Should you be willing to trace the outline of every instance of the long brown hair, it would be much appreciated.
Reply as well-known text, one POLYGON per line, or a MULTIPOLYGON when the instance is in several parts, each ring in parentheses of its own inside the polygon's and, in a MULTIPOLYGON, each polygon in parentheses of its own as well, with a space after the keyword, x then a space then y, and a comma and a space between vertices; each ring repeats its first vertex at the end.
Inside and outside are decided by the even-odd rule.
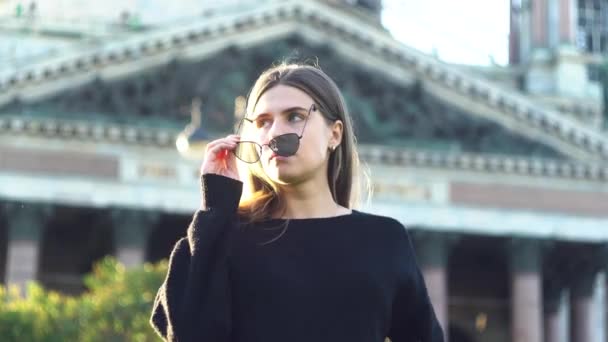
MULTIPOLYGON (((330 77, 317 66, 289 63, 283 62, 264 71, 255 82, 248 96, 246 107, 246 113, 252 113, 260 97, 268 90, 278 85, 283 85, 296 88, 308 94, 315 102, 319 111, 329 125, 338 120, 342 120, 343 126, 342 141, 334 151, 330 151, 327 176, 331 193, 334 199, 339 205, 349 208, 357 207, 360 203, 364 191, 369 192, 369 184, 367 174, 360 174, 361 169, 352 122, 343 97, 339 89, 330 77)), ((239 170, 244 183, 243 196, 239 205, 239 215, 243 221, 250 223, 262 221, 271 218, 271 214, 283 212, 286 205, 280 200, 281 196, 279 187, 268 178, 262 169, 261 162, 246 166, 240 165, 239 170)))

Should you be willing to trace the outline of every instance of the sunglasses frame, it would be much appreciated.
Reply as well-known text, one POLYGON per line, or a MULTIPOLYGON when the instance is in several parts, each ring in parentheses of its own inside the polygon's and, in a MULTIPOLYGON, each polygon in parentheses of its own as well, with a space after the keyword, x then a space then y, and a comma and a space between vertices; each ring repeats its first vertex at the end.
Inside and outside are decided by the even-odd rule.
MULTIPOLYGON (((293 135, 297 136, 298 140, 298 149, 299 147, 299 140, 301 140, 309 118, 312 112, 318 110, 317 106, 314 102, 308 110, 304 125, 300 134, 294 133, 287 133, 277 136, 270 140, 268 144, 260 144, 256 142, 252 141, 241 141, 237 142, 237 145, 244 143, 255 144, 258 158, 254 161, 249 161, 241 159, 236 153, 236 149, 231 151, 237 159, 250 164, 256 163, 260 160, 264 146, 268 146, 273 152, 278 153, 277 142, 277 138, 293 135)), ((236 134, 239 134, 244 120, 245 120, 253 124, 253 120, 249 119, 244 115, 239 124, 237 129, 236 134)))

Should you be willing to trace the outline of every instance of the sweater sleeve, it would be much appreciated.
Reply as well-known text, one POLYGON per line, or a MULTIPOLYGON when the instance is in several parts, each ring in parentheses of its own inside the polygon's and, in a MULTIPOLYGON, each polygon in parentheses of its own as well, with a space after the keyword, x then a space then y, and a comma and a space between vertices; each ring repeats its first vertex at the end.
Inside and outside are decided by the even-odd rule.
POLYGON ((442 329, 437 319, 431 302, 429 297, 423 276, 416 261, 414 250, 407 230, 402 225, 402 230, 404 234, 402 253, 400 253, 401 277, 397 285, 396 295, 393 300, 392 311, 391 325, 388 336, 392 342, 444 342, 444 337, 442 329))
POLYGON ((228 339, 230 327, 230 292, 227 260, 228 240, 228 232, 235 217, 242 189, 242 182, 212 173, 201 176, 205 209, 196 211, 187 230, 187 236, 181 239, 175 244, 169 260, 169 267, 164 281, 157 293, 153 306, 150 323, 157 333, 166 341, 224 341, 228 339))

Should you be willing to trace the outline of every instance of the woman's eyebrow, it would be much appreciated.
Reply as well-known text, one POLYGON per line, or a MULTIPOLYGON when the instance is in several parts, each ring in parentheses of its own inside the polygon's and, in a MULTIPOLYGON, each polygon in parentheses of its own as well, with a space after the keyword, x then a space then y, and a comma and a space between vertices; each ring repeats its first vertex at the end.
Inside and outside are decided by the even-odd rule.
MULTIPOLYGON (((308 111, 308 109, 298 106, 293 106, 295 107, 290 107, 281 111, 281 114, 286 114, 290 113, 294 111, 308 111)), ((270 113, 266 112, 262 112, 250 120, 254 121, 261 117, 266 116, 271 116, 270 113)))

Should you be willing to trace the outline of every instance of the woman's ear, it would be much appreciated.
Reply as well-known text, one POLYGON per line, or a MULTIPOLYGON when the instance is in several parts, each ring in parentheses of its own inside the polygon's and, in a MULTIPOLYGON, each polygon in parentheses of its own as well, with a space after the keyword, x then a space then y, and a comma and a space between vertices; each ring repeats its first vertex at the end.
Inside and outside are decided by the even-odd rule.
POLYGON ((331 130, 331 134, 329 144, 329 146, 335 148, 341 143, 343 134, 343 124, 341 120, 337 120, 332 123, 332 124, 330 128, 331 130))

